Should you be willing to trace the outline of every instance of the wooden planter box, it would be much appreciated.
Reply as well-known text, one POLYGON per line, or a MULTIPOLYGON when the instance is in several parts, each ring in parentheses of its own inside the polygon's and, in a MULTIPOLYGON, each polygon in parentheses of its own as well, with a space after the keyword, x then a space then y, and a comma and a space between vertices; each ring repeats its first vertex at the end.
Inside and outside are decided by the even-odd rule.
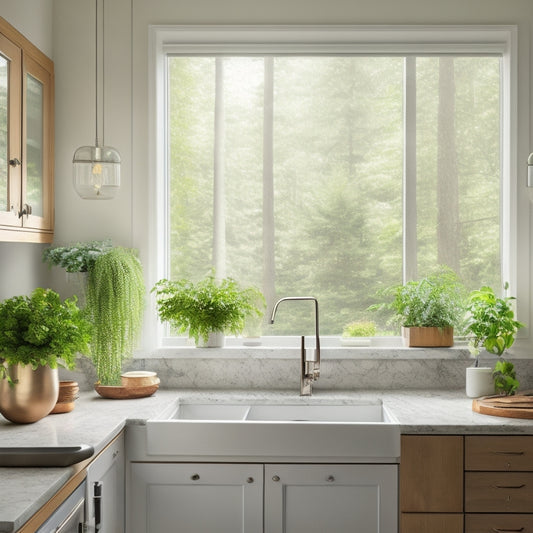
POLYGON ((453 327, 444 328, 430 327, 401 327, 402 332, 403 344, 407 347, 448 347, 453 346, 453 327))

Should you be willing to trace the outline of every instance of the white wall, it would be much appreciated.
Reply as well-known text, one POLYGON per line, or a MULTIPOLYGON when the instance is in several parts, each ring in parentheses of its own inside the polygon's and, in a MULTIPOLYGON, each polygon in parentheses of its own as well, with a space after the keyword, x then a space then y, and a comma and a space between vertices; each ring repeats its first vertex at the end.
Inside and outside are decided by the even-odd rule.
MULTIPOLYGON (((28 293, 38 286, 49 286, 50 271, 41 263, 41 256, 44 245, 0 243, 0 300, 15 295, 28 293)), ((53 0, 0 0, 0 15, 47 55, 53 59, 53 0)))

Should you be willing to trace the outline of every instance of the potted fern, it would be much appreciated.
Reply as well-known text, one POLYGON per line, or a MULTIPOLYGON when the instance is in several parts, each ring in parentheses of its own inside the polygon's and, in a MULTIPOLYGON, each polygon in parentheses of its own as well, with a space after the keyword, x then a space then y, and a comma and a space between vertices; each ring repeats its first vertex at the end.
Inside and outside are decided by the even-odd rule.
POLYGON ((112 393, 106 387, 120 387, 123 361, 132 356, 141 330, 144 307, 144 296, 145 290, 142 265, 134 249, 113 246, 109 240, 74 244, 46 250, 42 258, 51 265, 61 266, 69 272, 86 272, 86 280, 84 290, 85 307, 84 312, 93 326, 93 335, 91 345, 91 358, 94 364, 98 381, 95 388, 99 394, 104 395, 112 393))
MULTIPOLYGON (((500 358, 513 345, 517 331, 525 325, 515 319, 512 303, 515 298, 511 297, 498 298, 491 287, 484 286, 480 289, 471 292, 468 303, 467 312, 466 332, 469 339, 469 350, 476 357, 474 366, 467 369, 467 396, 474 397, 488 395, 496 392, 507 395, 513 395, 519 387, 514 365, 510 362, 500 358), (499 357, 494 367, 479 367, 479 356, 482 349, 499 357)), ((507 282, 504 288, 508 289, 507 282)))
POLYGON ((454 326, 459 324, 464 314, 464 287, 455 273, 447 267, 441 267, 437 272, 419 280, 409 282, 389 289, 393 296, 393 301, 385 306, 395 312, 393 320, 401 325, 403 342, 405 346, 414 347, 444 347, 453 345, 454 326))
POLYGON ((264 298, 258 289, 253 287, 242 289, 234 279, 228 278, 217 280, 212 273, 197 283, 184 279, 173 281, 163 279, 157 282, 151 291, 155 293, 160 319, 168 322, 180 333, 188 332, 189 337, 194 338, 196 345, 202 347, 221 347, 224 342, 224 334, 229 333, 239 335, 244 329, 247 317, 252 316, 262 316, 262 312, 257 305, 257 301, 264 302, 264 298))
POLYGON ((24 423, 34 422, 45 416, 53 409, 58 397, 59 385, 57 369, 59 364, 73 370, 77 353, 89 354, 89 342, 91 338, 91 325, 82 315, 74 297, 62 301, 57 293, 49 289, 37 288, 28 296, 17 296, 7 299, 0 303, 0 412, 8 419, 15 422, 24 423))

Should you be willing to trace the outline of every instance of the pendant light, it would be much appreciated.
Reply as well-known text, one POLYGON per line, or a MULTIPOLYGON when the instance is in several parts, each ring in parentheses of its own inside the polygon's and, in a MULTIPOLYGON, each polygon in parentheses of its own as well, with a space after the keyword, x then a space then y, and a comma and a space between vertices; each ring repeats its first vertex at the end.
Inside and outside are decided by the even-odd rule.
MULTIPOLYGON (((104 128, 102 123, 102 146, 99 142, 98 136, 99 132, 98 118, 99 114, 98 83, 99 50, 98 31, 98 4, 99 0, 95 0, 96 7, 95 32, 96 55, 95 62, 95 105, 96 109, 95 140, 95 146, 81 146, 75 152, 73 158, 73 185, 80 197, 84 199, 105 200, 113 198, 120 185, 120 155, 116 149, 103 145, 103 132, 104 128)), ((102 66, 104 55, 104 16, 102 12, 102 66)), ((104 92, 104 69, 102 67, 102 95, 104 92)), ((102 0, 102 11, 104 10, 104 0, 102 0)))

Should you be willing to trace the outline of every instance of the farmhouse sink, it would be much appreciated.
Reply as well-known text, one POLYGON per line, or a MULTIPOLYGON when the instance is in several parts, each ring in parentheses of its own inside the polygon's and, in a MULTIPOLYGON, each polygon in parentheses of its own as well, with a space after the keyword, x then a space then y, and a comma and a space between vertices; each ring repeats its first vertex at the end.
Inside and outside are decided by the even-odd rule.
POLYGON ((180 403, 168 418, 147 420, 147 452, 151 455, 178 456, 200 460, 207 457, 224 457, 231 460, 256 458, 262 460, 342 460, 352 462, 396 462, 400 454, 400 432, 398 422, 379 400, 371 401, 336 404, 322 402, 306 403, 275 403, 271 401, 243 403, 180 403))

